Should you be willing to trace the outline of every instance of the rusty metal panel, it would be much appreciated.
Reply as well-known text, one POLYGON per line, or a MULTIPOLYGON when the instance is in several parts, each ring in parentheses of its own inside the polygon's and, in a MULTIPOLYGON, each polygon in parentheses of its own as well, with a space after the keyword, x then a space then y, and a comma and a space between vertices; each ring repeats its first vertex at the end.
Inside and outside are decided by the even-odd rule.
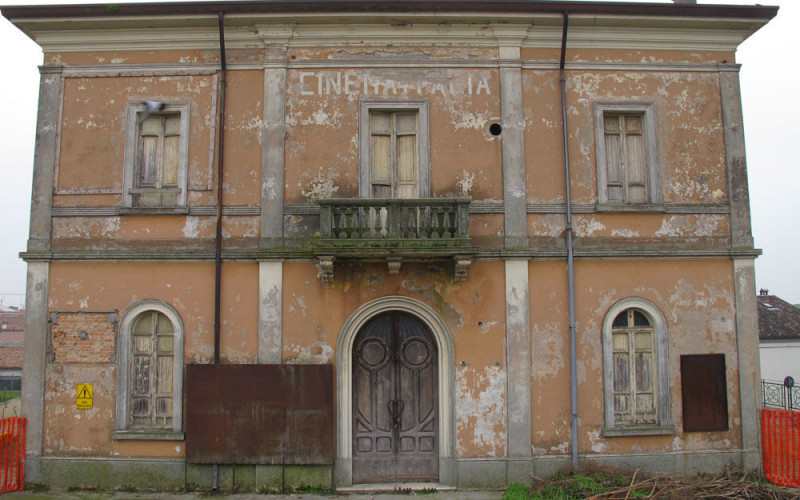
POLYGON ((331 365, 188 365, 187 369, 186 392, 186 450, 188 463, 213 464, 333 464, 333 370, 331 365))
POLYGON ((684 355, 680 356, 681 366, 682 400, 683 414, 683 428, 685 432, 700 431, 725 431, 729 429, 728 419, 726 371, 724 354, 707 354, 703 355, 684 355))
POLYGON ((333 464, 334 457, 333 372, 333 365, 281 365, 284 370, 284 386, 290 391, 287 396, 287 410, 284 441, 284 464, 310 465, 315 464, 333 464))

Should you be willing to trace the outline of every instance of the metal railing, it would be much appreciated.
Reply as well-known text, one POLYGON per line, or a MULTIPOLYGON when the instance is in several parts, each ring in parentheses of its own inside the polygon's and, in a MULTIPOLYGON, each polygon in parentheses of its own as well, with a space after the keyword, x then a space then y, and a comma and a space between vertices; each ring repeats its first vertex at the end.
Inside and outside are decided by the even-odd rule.
POLYGON ((429 246, 433 247, 469 245, 469 199, 463 198, 435 199, 327 199, 319 200, 320 210, 320 235, 325 242, 338 246, 355 243, 378 247, 429 246))
POLYGON ((762 404, 764 408, 771 408, 791 410, 796 410, 800 411, 800 386, 794 386, 790 387, 783 383, 775 382, 769 382, 762 379, 761 387, 762 404))

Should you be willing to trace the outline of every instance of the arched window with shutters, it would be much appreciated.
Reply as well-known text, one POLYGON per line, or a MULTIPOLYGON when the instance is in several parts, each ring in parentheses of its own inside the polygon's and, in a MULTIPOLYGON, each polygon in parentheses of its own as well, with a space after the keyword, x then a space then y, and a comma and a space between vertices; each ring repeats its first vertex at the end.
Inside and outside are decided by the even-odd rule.
POLYGON ((606 315, 603 326, 605 413, 605 435, 652 434, 672 433, 670 421, 667 332, 665 319, 657 307, 645 299, 629 298, 614 305, 606 315))
POLYGON ((166 304, 156 301, 147 301, 135 305, 126 313, 121 322, 117 348, 118 353, 117 368, 117 409, 115 439, 182 439, 182 385, 183 363, 183 327, 177 312, 166 304))

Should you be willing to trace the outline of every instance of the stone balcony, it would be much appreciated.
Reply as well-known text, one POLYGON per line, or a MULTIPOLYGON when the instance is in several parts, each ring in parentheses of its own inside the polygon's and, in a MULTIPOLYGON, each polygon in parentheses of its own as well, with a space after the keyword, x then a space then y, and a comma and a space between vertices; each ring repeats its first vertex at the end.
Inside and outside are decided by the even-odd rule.
POLYGON ((317 246, 317 255, 322 271, 322 281, 329 282, 333 280, 333 262, 338 259, 355 259, 386 262, 391 274, 397 274, 403 261, 449 261, 454 263, 454 280, 458 281, 466 279, 466 270, 476 252, 469 236, 469 198, 404 199, 327 199, 319 200, 320 210, 320 239, 317 246))

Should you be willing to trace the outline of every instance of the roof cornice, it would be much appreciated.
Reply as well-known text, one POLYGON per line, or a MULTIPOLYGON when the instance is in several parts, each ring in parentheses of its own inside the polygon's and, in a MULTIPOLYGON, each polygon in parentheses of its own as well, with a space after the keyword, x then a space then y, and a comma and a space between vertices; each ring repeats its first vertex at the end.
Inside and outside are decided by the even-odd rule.
MULTIPOLYGON (((410 46, 498 46, 497 25, 512 28, 521 34, 519 42, 523 48, 555 48, 561 45, 561 14, 543 10, 528 13, 496 12, 490 15, 467 11, 445 13, 420 11, 402 13, 374 12, 354 12, 344 13, 320 12, 295 14, 254 12, 248 13, 237 11, 226 16, 226 44, 229 49, 258 48, 273 42, 264 34, 278 28, 282 30, 283 43, 291 47, 361 46, 403 45, 410 46)), ((188 11, 183 14, 146 12, 138 14, 86 16, 84 11, 74 17, 58 17, 52 12, 45 16, 13 17, 14 9, 4 8, 3 13, 47 52, 62 52, 142 50, 216 50, 218 43, 217 14, 188 11)), ((646 8, 620 15, 616 10, 602 15, 577 11, 570 16, 569 48, 580 48, 727 51, 733 51, 744 40, 767 22, 770 18, 732 17, 727 9, 715 13, 726 15, 682 17, 686 9, 676 6, 665 11, 662 3, 657 11, 671 14, 657 15, 646 8)), ((552 2, 530 2, 527 6, 547 4, 552 8, 552 2)), ((559 5, 576 7, 573 3, 558 2, 559 5)), ((764 8, 746 10, 750 15, 764 8)), ((628 4, 592 4, 591 6, 628 4)), ((144 4, 152 7, 165 4, 144 4)))
POLYGON ((605 16, 612 15, 735 18, 770 19, 776 15, 777 7, 756 5, 752 6, 617 2, 501 0, 261 0, 255 1, 155 3, 13 6, 1 7, 4 16, 11 20, 18 18, 80 18, 178 15, 217 15, 220 11, 226 14, 337 13, 347 14, 358 13, 390 13, 401 14, 413 12, 448 13, 460 14, 464 12, 533 14, 540 13, 563 13, 605 16))

